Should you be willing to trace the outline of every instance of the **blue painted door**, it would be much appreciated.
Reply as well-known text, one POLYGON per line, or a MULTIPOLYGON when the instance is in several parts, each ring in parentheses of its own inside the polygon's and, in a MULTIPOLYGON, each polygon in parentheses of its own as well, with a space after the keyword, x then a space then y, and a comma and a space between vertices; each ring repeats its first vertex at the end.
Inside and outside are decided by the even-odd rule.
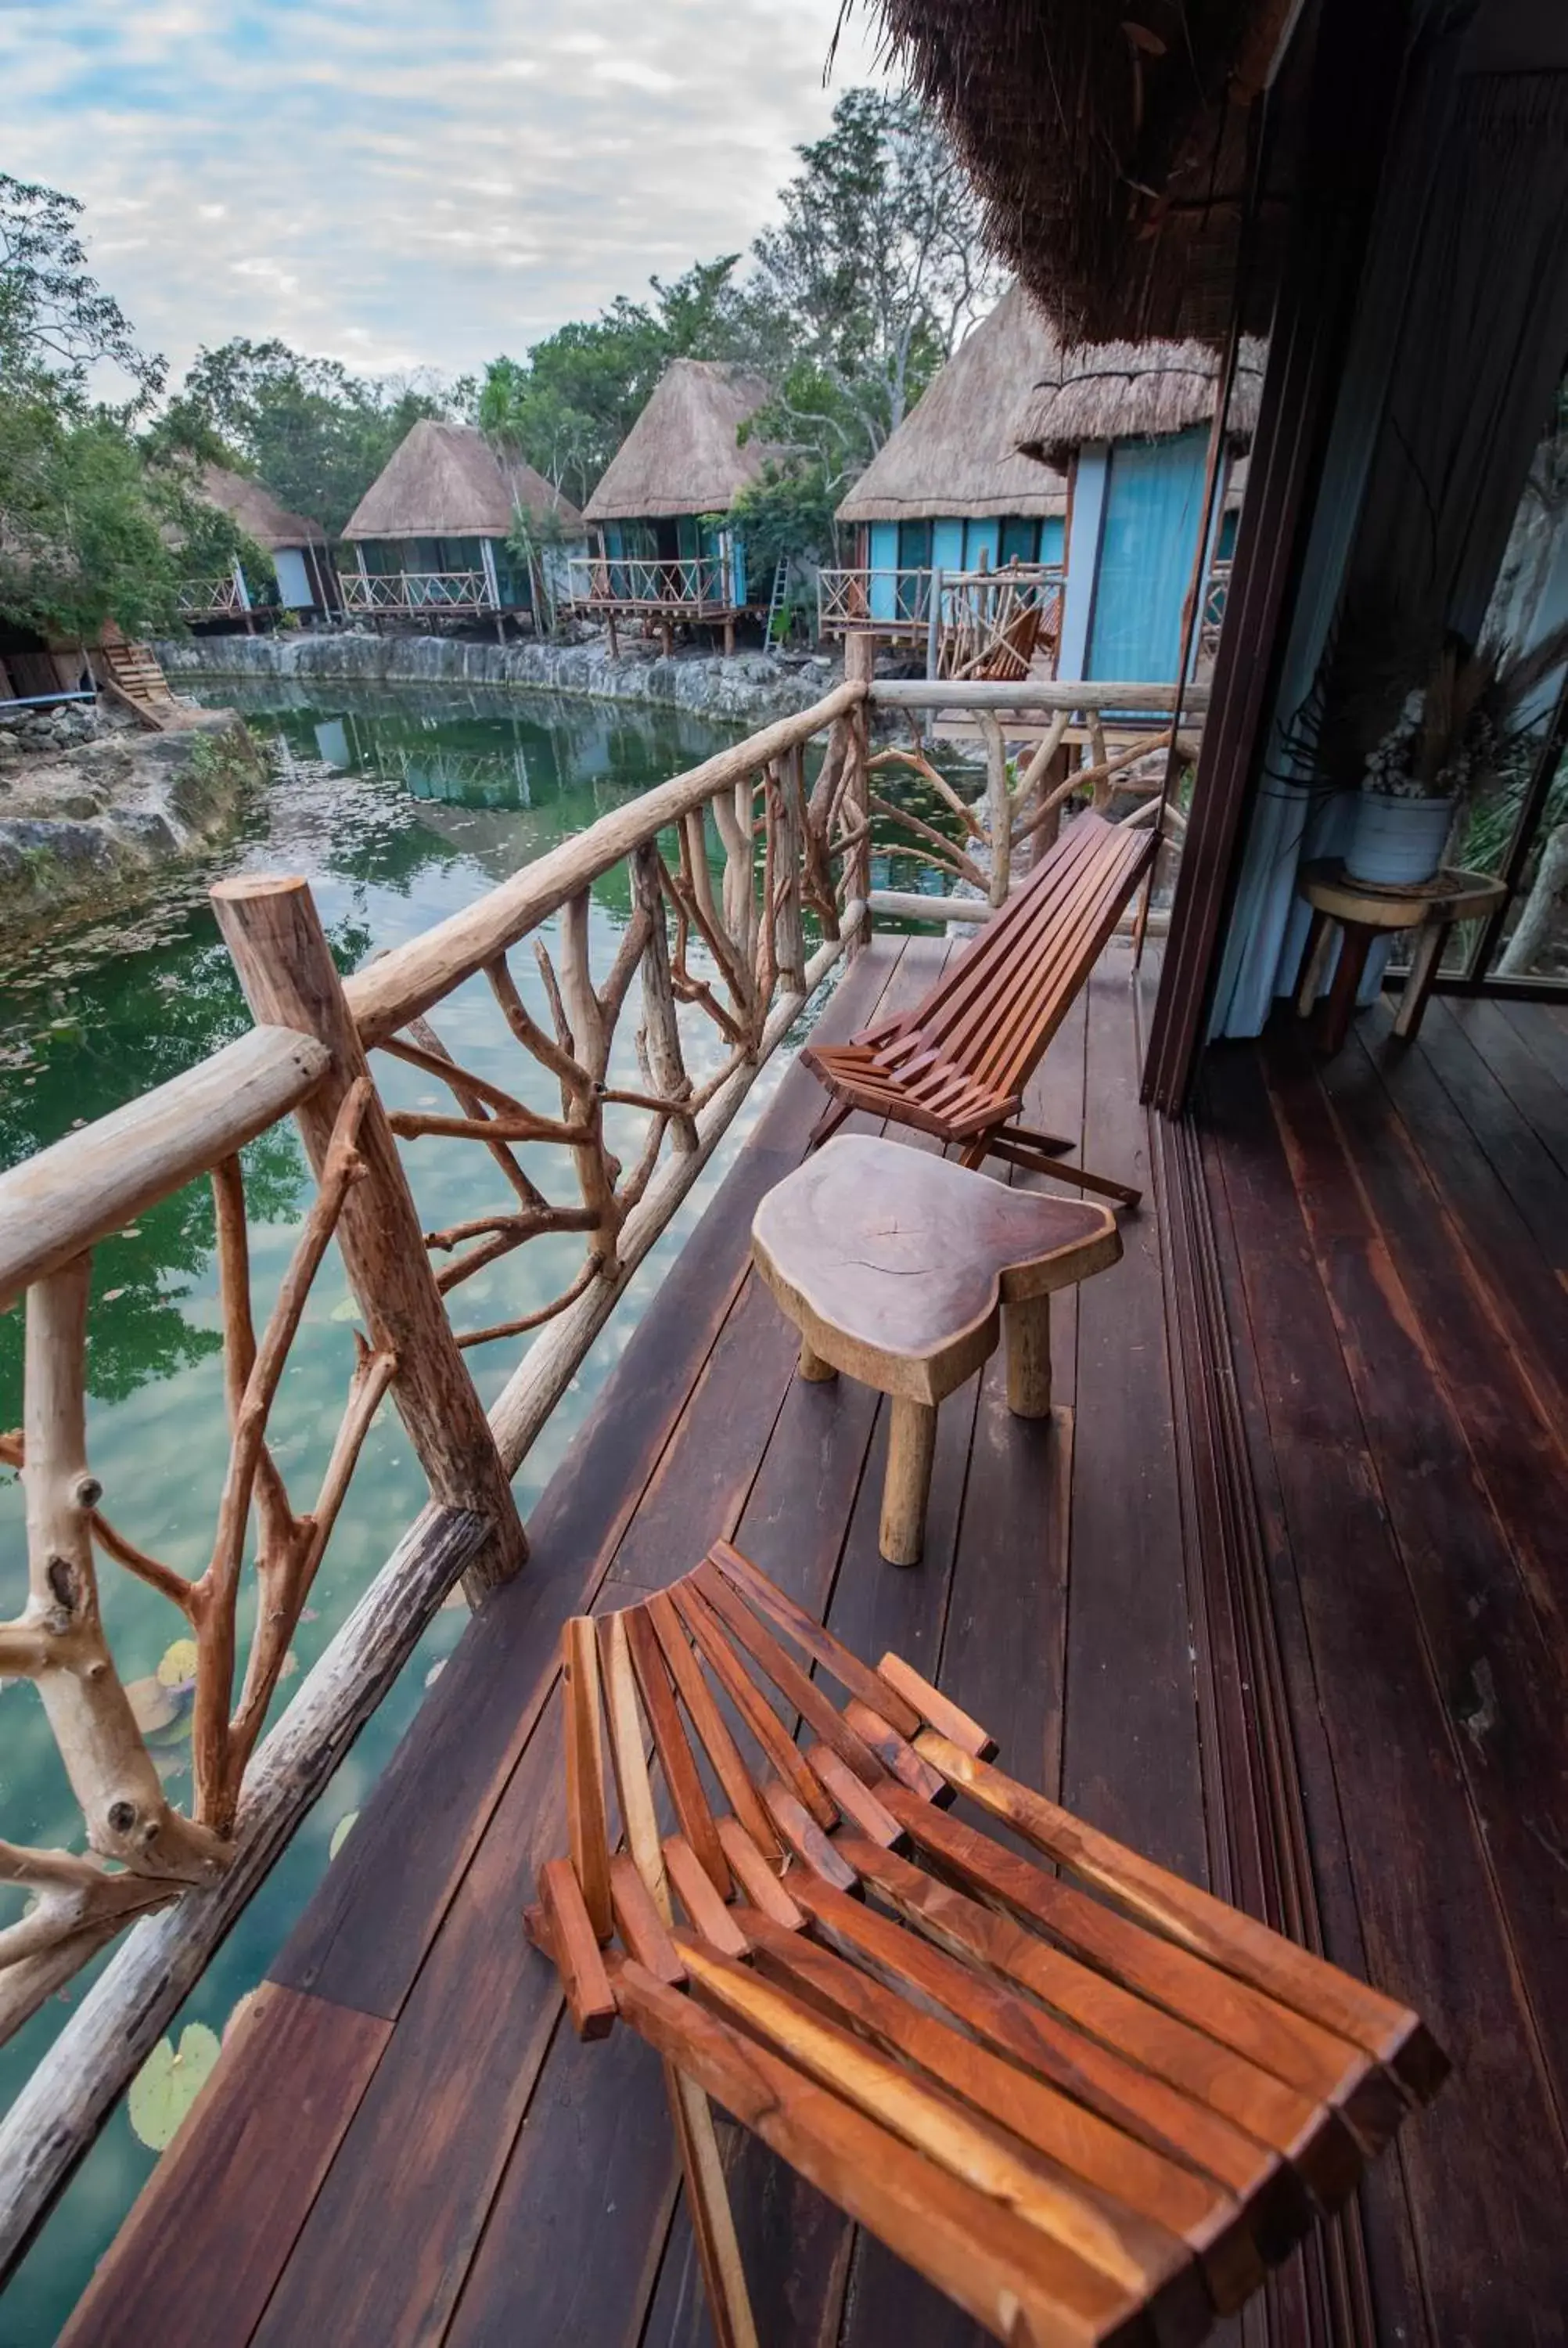
POLYGON ((1111 452, 1086 672, 1091 678, 1134 681, 1174 681, 1179 664, 1183 605, 1191 581, 1202 510, 1208 433, 1202 428, 1157 440, 1118 442, 1111 452))
POLYGON ((898 561, 898 525, 889 521, 876 521, 869 525, 869 561, 868 601, 870 614, 874 620, 891 622, 896 618, 897 589, 896 574, 898 561))

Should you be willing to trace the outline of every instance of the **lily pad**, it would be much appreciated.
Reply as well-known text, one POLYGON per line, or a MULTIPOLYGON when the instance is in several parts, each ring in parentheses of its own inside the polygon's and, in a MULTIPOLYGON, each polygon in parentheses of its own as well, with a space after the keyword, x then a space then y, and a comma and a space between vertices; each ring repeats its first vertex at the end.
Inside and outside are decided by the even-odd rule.
POLYGON ((195 1679, 198 1663, 198 1652, 196 1641, 188 1637, 173 1640, 158 1664, 157 1678, 166 1688, 174 1689, 185 1685, 195 1679))
POLYGON ((168 1729, 179 1717, 180 1705, 174 1684, 167 1683, 158 1674, 128 1682, 125 1690, 137 1726, 144 1735, 168 1729))
POLYGON ((357 1820, 359 1814, 357 1808, 347 1812, 339 1819, 333 1831, 329 1843, 329 1861, 337 1856, 357 1820))
POLYGON ((250 2011, 256 2003, 261 1993, 259 1986, 244 1993, 237 2001, 223 2025, 222 2043, 226 2045, 250 2011))
POLYGON ((181 2034, 177 2049, 169 2038, 160 2039, 130 2085, 128 2102, 131 2127, 138 2138, 151 2150, 161 2152, 171 2143, 218 2059, 220 2042, 210 2027, 193 2022, 181 2034))

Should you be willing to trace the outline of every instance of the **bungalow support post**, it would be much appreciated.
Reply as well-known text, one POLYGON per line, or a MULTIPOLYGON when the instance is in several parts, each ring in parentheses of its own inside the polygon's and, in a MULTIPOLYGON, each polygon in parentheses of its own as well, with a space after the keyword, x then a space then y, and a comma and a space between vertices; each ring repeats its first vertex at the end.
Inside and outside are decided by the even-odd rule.
MULTIPOLYGON (((436 1289, 418 1216, 384 1109, 373 1088, 356 1143, 368 1173, 348 1191, 336 1231, 344 1263, 374 1347, 395 1354, 399 1367, 390 1391, 437 1505, 483 1514, 492 1528, 489 1540, 464 1578, 471 1601, 509 1577, 527 1558, 527 1542, 506 1470, 436 1289)), ((257 1023, 293 1028, 319 1038, 332 1056, 324 1078, 295 1112, 308 1157, 319 1179, 339 1109, 351 1086, 368 1073, 366 1058, 307 884, 302 879, 251 876, 221 882, 211 891, 219 923, 257 1023)))

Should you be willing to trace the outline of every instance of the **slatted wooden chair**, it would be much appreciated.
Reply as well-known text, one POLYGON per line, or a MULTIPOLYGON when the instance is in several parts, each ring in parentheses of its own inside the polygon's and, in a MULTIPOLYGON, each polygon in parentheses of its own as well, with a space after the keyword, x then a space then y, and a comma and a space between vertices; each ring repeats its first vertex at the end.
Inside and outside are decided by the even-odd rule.
POLYGON ((1337 2208, 1412 2107, 1435 2093, 1448 2065, 1417 2015, 1102 1835, 995 1768, 986 1732, 895 1655, 866 1667, 733 1549, 721 1542, 686 1579, 617 1615, 572 1620, 564 1634, 569 1854, 544 1865, 528 1929, 559 1967, 574 2027, 591 2039, 622 2021, 661 2054, 714 2328, 723 2348, 757 2342, 709 2100, 710 2096, 1009 2348, 1111 2342, 1184 2348, 1240 2306, 1324 2209, 1337 2208), (956 1795, 1041 1854, 1040 1866, 948 1809, 956 1795), (615 1849, 601 1756, 600 1704, 608 1722, 623 1849, 615 1849), (835 1704, 813 1665, 844 1691, 835 1704))
POLYGON ((833 1102, 812 1134, 813 1146, 825 1139, 856 1109, 907 1125, 962 1147, 961 1163, 977 1168, 993 1155, 1134 1206, 1142 1193, 1122 1181, 1061 1161, 1073 1143, 1020 1127, 1023 1088, 1083 985, 1156 852, 1157 838, 1150 828, 1125 829, 1089 811, 1075 818, 1021 888, 989 919, 956 964, 914 1009, 862 1031, 845 1045, 808 1045, 801 1058, 832 1093, 833 1102))

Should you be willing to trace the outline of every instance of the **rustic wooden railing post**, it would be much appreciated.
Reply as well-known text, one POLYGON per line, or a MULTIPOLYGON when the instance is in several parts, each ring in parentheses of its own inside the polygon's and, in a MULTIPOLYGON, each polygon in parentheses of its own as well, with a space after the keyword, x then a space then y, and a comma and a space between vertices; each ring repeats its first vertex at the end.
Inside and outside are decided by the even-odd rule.
MULTIPOLYGON (((869 835, 869 702, 863 698, 843 721, 849 732, 848 756, 852 769, 845 794, 845 822, 861 835, 847 857, 847 900, 867 902, 871 891, 871 855, 869 835)), ((870 686, 875 675, 876 639, 872 633, 856 631, 846 635, 845 648, 845 681, 870 686)), ((869 913, 862 924, 854 952, 870 932, 869 913)))
MULTIPOLYGON (((425 1249, 422 1227, 384 1110, 374 1091, 360 1127, 357 1147, 368 1172, 347 1194, 336 1232, 345 1266, 374 1347, 397 1355, 392 1395, 436 1503, 484 1515, 493 1528, 490 1540, 464 1579, 472 1597, 508 1577, 526 1558, 527 1544, 505 1468, 445 1312, 425 1249)), ((326 1076, 295 1113, 313 1169, 320 1176, 339 1108, 350 1087, 369 1069, 308 885, 296 878, 241 877, 217 884, 211 892, 219 922, 255 1019, 314 1035, 331 1054, 326 1076)))

